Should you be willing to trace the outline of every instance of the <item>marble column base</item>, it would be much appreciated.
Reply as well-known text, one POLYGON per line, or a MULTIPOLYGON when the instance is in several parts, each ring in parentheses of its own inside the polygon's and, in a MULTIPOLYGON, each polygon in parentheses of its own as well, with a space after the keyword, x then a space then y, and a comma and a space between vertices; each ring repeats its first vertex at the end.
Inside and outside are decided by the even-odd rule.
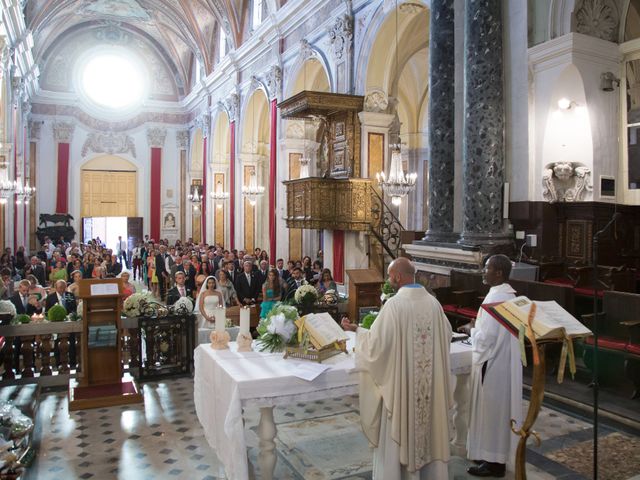
POLYGON ((489 233, 482 233, 462 232, 457 243, 463 246, 477 246, 482 247, 513 244, 514 240, 512 235, 507 232, 489 233))
POLYGON ((449 243, 456 243, 460 237, 458 233, 450 232, 444 232, 431 230, 427 230, 424 237, 422 238, 421 242, 449 243))

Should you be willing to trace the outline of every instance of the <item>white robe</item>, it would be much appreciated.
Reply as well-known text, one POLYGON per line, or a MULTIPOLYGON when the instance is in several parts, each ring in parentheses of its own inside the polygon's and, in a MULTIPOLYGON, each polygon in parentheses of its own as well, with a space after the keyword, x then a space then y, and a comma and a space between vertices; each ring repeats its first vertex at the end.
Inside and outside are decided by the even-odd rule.
MULTIPOLYGON (((522 369, 519 345, 517 339, 481 307, 474 327, 471 331, 471 337, 473 348, 472 359, 470 418, 467 443, 468 459, 513 464, 518 438, 511 430, 511 418, 520 426, 522 419, 522 369), (486 361, 486 368, 483 380, 482 368, 486 361)), ((491 288, 482 304, 497 303, 515 298, 515 291, 505 283, 491 288)))
MULTIPOLYGON (((360 395, 361 423, 366 436, 374 446, 374 479, 425 478, 424 473, 433 470, 437 463, 448 462, 450 455, 450 412, 453 402, 450 384, 449 358, 451 327, 437 300, 422 287, 402 287, 394 297, 387 301, 370 330, 358 328, 356 348, 356 365, 361 372, 360 395)), ((443 478, 440 474, 430 478, 443 478)))

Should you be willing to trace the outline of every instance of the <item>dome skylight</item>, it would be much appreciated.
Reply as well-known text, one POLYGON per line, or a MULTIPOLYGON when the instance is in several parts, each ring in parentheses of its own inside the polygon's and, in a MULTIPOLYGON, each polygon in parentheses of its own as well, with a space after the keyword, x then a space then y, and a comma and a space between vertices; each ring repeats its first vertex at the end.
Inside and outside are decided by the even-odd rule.
POLYGON ((87 61, 81 73, 82 88, 89 99, 100 106, 112 109, 125 109, 141 102, 145 92, 145 79, 143 73, 137 65, 126 56, 113 53, 101 53, 87 61))

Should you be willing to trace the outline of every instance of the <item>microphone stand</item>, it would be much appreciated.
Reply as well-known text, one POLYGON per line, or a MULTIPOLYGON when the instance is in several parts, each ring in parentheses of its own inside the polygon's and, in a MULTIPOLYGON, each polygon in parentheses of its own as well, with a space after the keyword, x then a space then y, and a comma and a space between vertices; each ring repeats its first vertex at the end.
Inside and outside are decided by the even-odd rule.
POLYGON ((597 294, 598 280, 598 255, 599 237, 607 231, 615 221, 616 221, 623 215, 617 211, 608 223, 599 231, 593 235, 592 249, 593 271, 593 325, 594 347, 593 370, 593 377, 592 377, 594 409, 593 418, 593 479, 598 480, 598 416, 599 404, 598 357, 599 350, 597 294))

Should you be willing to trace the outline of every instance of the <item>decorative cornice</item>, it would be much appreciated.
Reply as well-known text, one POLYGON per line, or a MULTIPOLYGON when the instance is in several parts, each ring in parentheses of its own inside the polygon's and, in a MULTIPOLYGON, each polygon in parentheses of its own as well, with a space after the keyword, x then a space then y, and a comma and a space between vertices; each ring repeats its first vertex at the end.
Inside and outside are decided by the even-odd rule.
POLYGON ((136 155, 135 143, 133 138, 124 133, 117 133, 111 132, 104 134, 95 132, 88 134, 82 148, 81 154, 84 158, 89 152, 113 154, 121 154, 130 153, 135 159, 136 155))
POLYGON ((152 127, 147 130, 147 138, 149 147, 154 148, 162 148, 164 145, 167 133, 167 129, 162 127, 152 127))
POLYGON ((189 146, 190 139, 190 135, 188 130, 179 130, 181 131, 176 131, 176 142, 178 149, 185 150, 187 150, 189 146))
POLYGON ((75 129, 75 124, 68 122, 55 122, 53 125, 54 140, 59 143, 70 143, 75 129))
POLYGON ((194 116, 190 113, 143 112, 128 120, 113 122, 98 119, 88 114, 79 108, 74 106, 66 105, 59 105, 39 103, 34 103, 32 106, 32 114, 46 116, 59 116, 72 117, 78 120, 78 122, 86 126, 91 130, 116 132, 129 131, 147 123, 178 125, 184 125, 189 123, 194 116))

